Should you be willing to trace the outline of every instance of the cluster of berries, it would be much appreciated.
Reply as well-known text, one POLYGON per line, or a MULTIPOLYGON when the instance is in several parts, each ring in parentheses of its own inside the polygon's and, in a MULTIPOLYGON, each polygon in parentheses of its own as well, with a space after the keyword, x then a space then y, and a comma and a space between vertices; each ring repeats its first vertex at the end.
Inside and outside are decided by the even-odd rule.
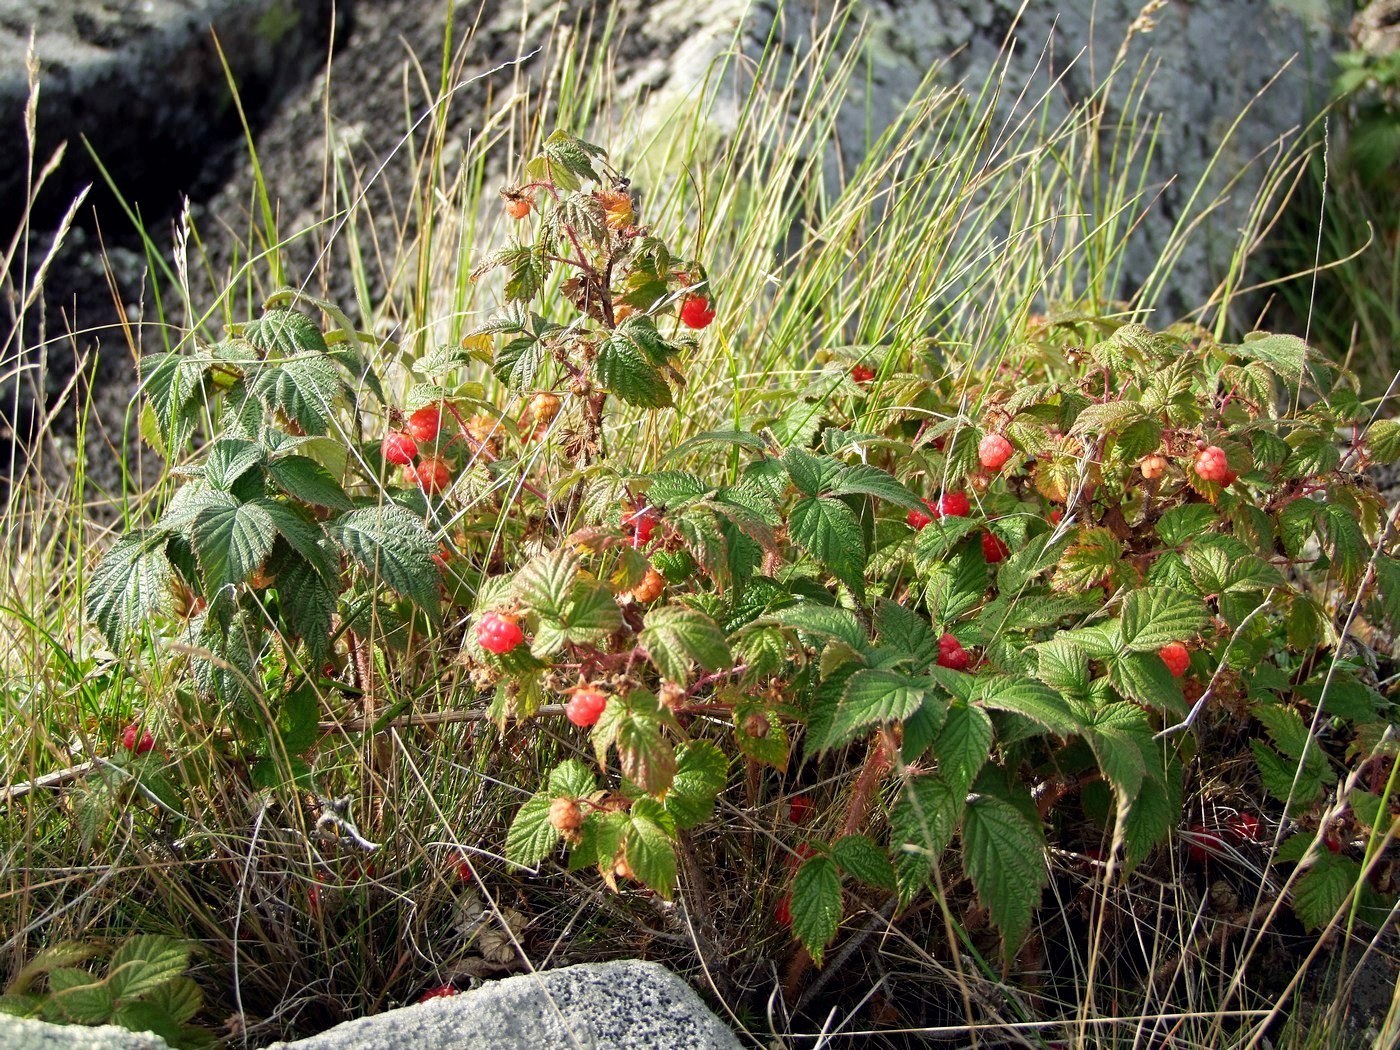
POLYGON ((451 469, 445 460, 434 454, 427 454, 419 458, 420 444, 436 448, 441 430, 441 411, 438 405, 429 405, 418 409, 409 416, 403 431, 390 431, 382 440, 381 451, 387 462, 401 467, 405 485, 417 485, 426 495, 443 492, 451 482, 451 469))
POLYGON ((137 724, 133 723, 123 728, 120 738, 121 746, 134 754, 139 755, 148 753, 154 749, 155 743, 153 735, 148 731, 142 731, 137 724))

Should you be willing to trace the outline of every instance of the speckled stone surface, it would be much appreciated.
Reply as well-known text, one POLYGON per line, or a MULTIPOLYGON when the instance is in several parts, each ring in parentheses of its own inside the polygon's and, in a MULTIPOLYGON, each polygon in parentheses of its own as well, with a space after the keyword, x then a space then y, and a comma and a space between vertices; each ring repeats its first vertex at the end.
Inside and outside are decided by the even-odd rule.
MULTIPOLYGON (((293 1042, 276 1043, 268 1050, 741 1050, 739 1040, 706 1006, 687 984, 658 964, 638 960, 579 965, 490 982, 475 990, 344 1023, 321 1034, 293 1042)), ((0 1014, 0 1046, 8 1050, 168 1050, 161 1038, 110 1027, 86 1028, 17 1020, 0 1014)))

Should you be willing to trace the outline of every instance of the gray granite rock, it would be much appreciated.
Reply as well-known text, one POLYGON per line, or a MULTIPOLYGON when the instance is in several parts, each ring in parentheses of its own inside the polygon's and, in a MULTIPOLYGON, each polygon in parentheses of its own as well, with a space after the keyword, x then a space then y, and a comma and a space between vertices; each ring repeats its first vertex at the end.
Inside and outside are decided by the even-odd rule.
MULTIPOLYGON (((1170 312, 1198 306, 1217 284, 1265 171, 1261 160, 1308 121, 1326 98, 1332 50, 1342 42, 1322 0, 1170 0, 1155 6, 1143 0, 1061 0, 1023 4, 1023 0, 837 0, 868 33, 865 65, 853 80, 835 135, 846 171, 861 159, 865 143, 893 121, 933 67, 939 66, 938 82, 976 93, 999 65, 1008 42, 1013 49, 1000 90, 1000 113, 1026 112, 1025 102, 1048 91, 1053 120, 1093 94, 1121 51, 1125 71, 1108 97, 1108 125, 1122 117, 1142 127, 1161 120, 1143 188, 1142 203, 1152 202, 1126 252, 1118 293, 1135 292, 1171 240, 1174 228, 1222 192, 1244 168, 1250 171, 1229 189, 1229 199, 1193 237, 1172 268, 1164 299, 1170 312), (1139 69, 1150 70, 1150 88, 1141 110, 1133 111, 1130 89, 1139 69), (1250 116, 1231 128, 1246 105, 1250 116)), ((735 23, 741 23, 740 48, 752 59, 773 41, 796 57, 808 49, 813 6, 826 11, 832 4, 767 0, 719 0, 701 9, 686 0, 661 0, 648 6, 640 32, 659 44, 653 58, 635 68, 626 86, 652 92, 647 114, 655 127, 673 118, 677 100, 691 95, 716 59, 733 45, 735 23), (675 48, 663 49, 678 25, 688 27, 675 48)), ((712 118, 720 135, 739 114, 720 105, 712 118)), ((828 171, 835 176, 837 150, 829 146, 828 171)))
POLYGON ((86 137, 123 191, 140 196, 158 189, 168 194, 197 179, 212 153, 241 128, 218 51, 221 47, 251 122, 258 124, 266 109, 322 64, 331 25, 331 0, 0 0, 0 124, 15 161, 0 171, 0 215, 10 222, 23 208, 26 172, 18 160, 23 154, 23 114, 29 91, 26 58, 32 33, 41 86, 38 134, 40 162, 63 141, 69 142, 70 161, 58 172, 40 204, 45 211, 62 210, 80 184, 97 177, 79 139, 86 137))
POLYGON ((738 1039, 709 1011, 690 987, 659 964, 635 961, 580 965, 488 983, 473 991, 342 1024, 319 1035, 292 1043, 277 1043, 271 1050, 557 1050, 739 1050, 738 1039))
POLYGON ((167 1043, 159 1037, 148 1033, 133 1033, 115 1026, 88 1027, 55 1025, 40 1021, 18 1019, 0 1012, 0 1046, 7 1050, 169 1050, 167 1043))
MULTIPOLYGON (((273 1044, 268 1050, 740 1050, 738 1039, 706 1006, 687 984, 658 964, 638 960, 579 965, 486 983, 475 990, 348 1022, 306 1039, 273 1044)), ((18 1020, 0 1014, 0 1046, 8 1050, 169 1050, 160 1037, 111 1027, 87 1028, 18 1020)))

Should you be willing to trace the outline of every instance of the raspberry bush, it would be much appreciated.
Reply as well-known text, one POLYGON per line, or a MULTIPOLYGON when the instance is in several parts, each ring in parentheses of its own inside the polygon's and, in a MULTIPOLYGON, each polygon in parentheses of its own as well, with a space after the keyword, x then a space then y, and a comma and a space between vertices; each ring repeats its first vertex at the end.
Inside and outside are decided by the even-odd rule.
POLYGON ((375 674, 436 674, 448 661, 466 664, 473 702, 501 724, 563 709, 583 751, 559 763, 515 815, 504 848, 511 863, 532 868, 559 854, 616 888, 632 879, 669 898, 684 834, 702 835, 722 796, 762 793, 806 772, 857 772, 837 815, 808 823, 790 845, 799 861, 772 907, 819 964, 851 901, 884 898, 899 910, 964 876, 1010 952, 1029 935, 1046 882, 1046 845, 1106 840, 1116 867, 1141 866, 1178 826, 1195 767, 1225 758, 1242 734, 1286 862, 1299 868, 1292 902, 1303 923, 1320 926, 1351 899, 1364 919, 1389 905, 1361 876, 1385 812, 1391 759, 1374 657, 1349 642, 1359 624, 1388 661, 1400 615, 1400 563, 1384 506, 1365 471, 1400 451, 1400 427, 1371 421, 1344 374, 1293 337, 1255 333, 1233 344, 1186 326, 1163 330, 1080 315, 1038 320, 986 378, 952 376, 928 345, 845 348, 831 355, 832 396, 803 406, 808 424, 793 426, 785 410, 693 436, 661 469, 643 473, 608 424, 672 409, 685 393, 686 354, 719 318, 708 274, 645 226, 628 182, 594 145, 556 134, 503 195, 516 237, 480 270, 503 272, 502 309, 461 340, 408 362, 416 383, 391 400, 353 328, 333 305, 287 291, 218 345, 187 347, 152 361, 145 380, 144 434, 185 466, 162 517, 114 545, 89 584, 89 612, 115 649, 183 641, 198 696, 229 713, 257 755, 308 750, 308 691, 329 669, 366 685, 375 674), (1324 851, 1328 794, 1345 782, 1348 849, 1324 851))

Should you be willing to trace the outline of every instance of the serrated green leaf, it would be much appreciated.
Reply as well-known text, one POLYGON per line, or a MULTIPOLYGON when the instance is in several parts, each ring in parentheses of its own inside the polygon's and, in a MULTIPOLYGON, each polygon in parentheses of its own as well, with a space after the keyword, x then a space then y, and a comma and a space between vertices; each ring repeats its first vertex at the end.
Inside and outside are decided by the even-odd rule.
POLYGON ((579 557, 569 548, 561 547, 533 558, 515 574, 513 585, 514 593, 527 609, 540 616, 558 620, 562 618, 580 568, 579 557))
POLYGON ((1400 420, 1390 419, 1381 419, 1371 423, 1366 432, 1366 444, 1374 461, 1382 463, 1393 463, 1400 458, 1400 420))
POLYGON ((435 616, 438 609, 438 574, 432 558, 439 546, 421 520, 405 509, 392 504, 348 511, 328 524, 328 530, 333 539, 374 579, 412 599, 425 611, 435 616))
POLYGON ((926 511, 924 501, 902 483, 885 471, 868 464, 857 464, 843 468, 828 484, 826 494, 834 496, 863 495, 875 497, 906 510, 926 511))
POLYGON ((627 860, 635 876, 665 900, 671 899, 674 891, 677 864, 675 851, 671 836, 673 829, 670 817, 660 805, 651 799, 638 799, 632 806, 625 835, 624 849, 627 860))
POLYGON ((321 572, 298 557, 288 564, 278 562, 276 584, 279 597, 280 626, 289 637, 302 639, 312 657, 312 663, 319 667, 329 650, 331 625, 337 606, 337 590, 321 572))
POLYGON ((982 709, 959 702, 950 705, 942 728, 933 745, 939 773, 955 796, 965 796, 982 768, 990 758, 994 732, 990 718, 982 709))
POLYGON ((596 788, 596 779, 592 772, 583 763, 576 759, 567 759, 556 766, 549 774, 548 793, 552 798, 564 797, 577 799, 588 797, 596 788))
POLYGON ((136 530, 119 539, 102 557, 87 582, 86 611, 114 650, 122 650, 132 635, 149 626, 150 617, 166 609, 169 601, 172 568, 165 550, 166 538, 163 534, 146 530, 136 530))
POLYGON ((1285 334, 1252 334, 1241 344, 1233 348, 1239 356, 1259 361, 1267 365, 1284 379, 1296 384, 1302 380, 1311 352, 1306 342, 1296 336, 1285 334))
POLYGON ((1037 661, 1037 676, 1047 685, 1063 693, 1080 696, 1088 690, 1090 682, 1089 654, 1084 648, 1062 633, 1049 641, 1035 646, 1037 661))
POLYGON ((647 793, 660 796, 672 786, 677 769, 677 759, 671 744, 662 736, 656 711, 629 706, 617 722, 613 741, 617 747, 619 762, 623 775, 647 793))
POLYGON ((1292 902, 1295 913, 1309 930, 1324 928, 1338 914, 1361 882, 1361 867, 1353 860, 1324 850, 1315 855, 1313 862, 1294 886, 1292 902))
POLYGON ((861 669, 851 676, 837 710, 832 729, 825 743, 827 747, 836 746, 849 740, 861 729, 867 726, 902 720, 915 712, 923 701, 929 682, 896 671, 861 669))
POLYGON ((842 916, 842 897, 838 870, 832 859, 824 856, 815 856, 807 859, 799 869, 793 883, 791 903, 792 930, 808 951, 817 967, 821 965, 825 949, 834 937, 842 916))
POLYGON ((1180 684, 1156 652, 1128 653, 1115 658, 1109 662, 1109 682, 1122 697, 1153 708, 1162 709, 1177 717, 1184 716, 1188 710, 1180 684))
POLYGON ((1123 824, 1125 859, 1128 866, 1133 867, 1145 859, 1152 848, 1163 841, 1180 820, 1182 803, 1179 771, 1170 771, 1163 780, 1150 775, 1143 780, 1137 796, 1132 800, 1123 824))
POLYGON ((129 1031, 153 1033, 168 1043, 182 1043, 182 1033, 178 1025, 159 1007, 147 1001, 120 1002, 112 1016, 112 1023, 129 1031))
POLYGON ((931 626, 926 619, 902 605, 882 597, 876 599, 874 627, 881 644, 894 648, 914 658, 916 668, 921 670, 935 663, 937 656, 937 641, 931 626))
POLYGON ((1147 587, 1131 591, 1124 600, 1121 618, 1122 642, 1128 649, 1139 652, 1154 652, 1173 642, 1184 642, 1194 637, 1204 625, 1208 616, 1203 602, 1197 597, 1163 587, 1147 587))
POLYGON ((336 399, 342 389, 341 381, 332 364, 325 357, 308 357, 283 361, 280 365, 262 369, 252 390, 269 413, 281 412, 294 421, 308 434, 325 434, 329 426, 336 399))
POLYGON ((335 581, 337 574, 337 565, 328 548, 325 535, 319 524, 302 515, 290 506, 276 500, 262 499, 250 504, 260 507, 268 516, 276 531, 291 548, 328 581, 335 581))
POLYGON ((32 1017, 37 1014, 43 1003, 43 999, 36 995, 13 992, 0 993, 0 1014, 18 1017, 32 1017))
POLYGON ((628 813, 621 811, 603 812, 589 809, 579 830, 579 838, 569 853, 569 870, 576 870, 595 865, 602 866, 604 870, 611 871, 622 846, 628 823, 628 813))
POLYGON ((858 619, 850 610, 809 602, 799 603, 774 611, 768 619, 777 624, 826 639, 836 640, 849 647, 858 651, 868 646, 868 638, 858 619))
POLYGON ((895 871, 886 851, 878 846, 867 835, 851 834, 839 839, 832 847, 831 857, 843 872, 871 886, 892 891, 896 889, 895 871))
POLYGON ((123 944, 113 953, 108 966, 107 981, 113 996, 120 1000, 136 998, 182 974, 189 964, 189 948, 173 939, 159 935, 136 935, 123 944))
POLYGON ((271 480, 280 490, 293 498, 305 503, 334 510, 349 510, 353 504, 341 486, 323 465, 306 456, 293 455, 272 461, 267 468, 271 480))
POLYGON ((271 552, 276 532, 275 524, 265 508, 253 503, 241 503, 229 495, 225 500, 204 508, 194 520, 191 534, 192 544, 204 578, 206 595, 211 596, 225 587, 243 582, 250 574, 261 566, 271 552))
POLYGON ((1118 794, 1119 801, 1125 810, 1138 795, 1147 773, 1144 752, 1152 747, 1151 731, 1147 724, 1144 712, 1132 703, 1107 704, 1095 712, 1093 722, 1081 732, 1105 777, 1118 794))
POLYGON ((41 1008, 41 1016, 47 1021, 67 1024, 98 1025, 108 1022, 114 1008, 114 998, 108 987, 84 970, 63 968, 52 971, 49 976, 50 993, 41 1008))
POLYGON ((1287 803, 1294 812, 1314 802, 1322 793, 1322 783, 1320 779, 1309 775, 1305 765, 1300 773, 1298 763, 1284 758, 1262 740, 1250 740, 1250 745, 1255 757, 1261 780, 1267 792, 1279 801, 1287 803))
POLYGON ((189 1022, 199 1011, 203 1004, 203 992, 193 979, 185 976, 178 976, 148 992, 144 997, 145 1001, 168 1017, 177 1025, 189 1022))
POLYGON ((265 456, 264 450, 252 442, 234 438, 225 438, 215 441, 208 447, 203 466, 203 477, 213 488, 229 490, 249 471, 262 462, 265 456))
POLYGON ((647 408, 663 408, 673 405, 672 394, 662 372, 648 360, 646 353, 632 340, 614 333, 599 349, 594 362, 594 375, 602 386, 629 404, 647 408))
POLYGON ((519 867, 534 867, 552 851, 559 840, 560 834, 549 822, 549 813, 553 799, 548 791, 541 791, 532 796, 518 811, 507 833, 505 848, 505 855, 508 862, 519 867))
POLYGON ((677 766, 671 787, 664 799, 665 810, 673 817, 677 828, 684 830, 702 823, 712 815, 718 794, 724 789, 728 773, 728 758, 714 745, 704 740, 684 745, 677 754, 677 766))
POLYGON ((976 701, 981 707, 1011 712, 1032 721, 1057 736, 1064 738, 1074 735, 1082 727, 1080 722, 1060 695, 1044 684, 1030 679, 999 675, 987 679, 978 692, 976 701))
POLYGON ((328 348, 323 335, 316 323, 300 312, 283 308, 275 308, 265 311, 262 317, 245 323, 241 336, 263 353, 287 357, 292 357, 308 353, 326 354, 328 348))
POLYGON ((1155 525, 1155 530, 1165 546, 1174 548, 1183 546, 1209 531, 1219 520, 1216 511, 1207 504, 1198 503, 1172 508, 1165 512, 1155 525))
POLYGON ((934 866, 951 840, 964 806, 965 796, 954 792, 940 776, 926 774, 908 777, 890 816, 890 843, 902 900, 907 902, 927 883, 934 866))
POLYGON ((1122 546, 1109 529, 1102 527, 1092 527, 1079 530, 1074 541, 1062 557, 1053 577, 1053 585, 1058 591, 1081 592, 1100 585, 1103 581, 1116 579, 1123 569, 1122 546))
POLYGON ((839 580, 858 591, 862 588, 865 568, 865 540, 854 512, 838 500, 817 496, 801 500, 793 506, 788 522, 788 532, 794 542, 839 580))
POLYGON ((1019 810, 1001 799, 979 794, 968 801, 963 817, 964 865, 981 902, 1002 934, 1007 957, 1013 955, 1029 928, 1047 878, 1043 856, 1044 844, 1039 826, 1031 824, 1019 810))
POLYGON ((730 666, 732 659, 724 634, 711 618, 696 610, 680 605, 666 605, 652 610, 646 615, 644 627, 638 640, 652 662, 666 679, 677 683, 685 681, 689 675, 692 664, 697 664, 707 672, 730 666))

